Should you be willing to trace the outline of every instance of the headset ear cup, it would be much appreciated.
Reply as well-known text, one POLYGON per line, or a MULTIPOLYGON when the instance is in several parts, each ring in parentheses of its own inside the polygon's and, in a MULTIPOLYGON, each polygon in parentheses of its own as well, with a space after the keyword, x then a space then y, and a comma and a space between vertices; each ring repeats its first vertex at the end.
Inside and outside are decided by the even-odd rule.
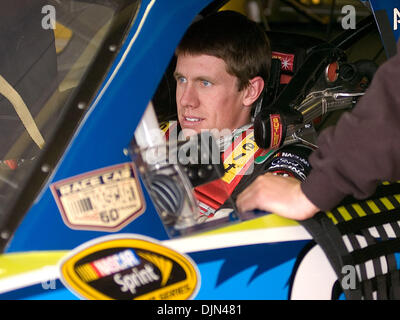
POLYGON ((268 149, 272 148, 277 149, 282 145, 285 139, 286 131, 286 122, 284 116, 280 113, 276 111, 269 111, 267 114, 259 115, 255 118, 254 123, 254 129, 255 141, 260 148, 268 149))
POLYGON ((268 148, 267 137, 267 135, 270 131, 270 125, 268 120, 268 122, 264 121, 263 116, 259 113, 254 120, 254 135, 256 144, 261 148, 265 148, 264 149, 268 148))

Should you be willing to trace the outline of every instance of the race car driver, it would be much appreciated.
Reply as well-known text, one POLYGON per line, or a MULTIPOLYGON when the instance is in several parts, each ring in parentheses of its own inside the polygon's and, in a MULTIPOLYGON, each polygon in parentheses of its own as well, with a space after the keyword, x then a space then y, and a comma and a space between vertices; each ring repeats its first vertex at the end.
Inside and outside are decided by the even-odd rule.
POLYGON ((271 58, 271 49, 266 35, 256 23, 233 11, 223 11, 207 17, 192 24, 184 36, 176 51, 177 62, 174 74, 177 83, 176 98, 179 130, 186 136, 197 134, 204 130, 211 130, 217 138, 226 174, 220 179, 194 189, 202 214, 212 216, 219 208, 235 206, 229 198, 235 200, 237 195, 257 176, 266 172, 272 172, 292 176, 303 181, 310 169, 307 158, 310 151, 307 147, 298 145, 287 146, 275 153, 260 149, 255 143, 252 125, 252 116, 262 97, 264 87, 269 77, 271 58))

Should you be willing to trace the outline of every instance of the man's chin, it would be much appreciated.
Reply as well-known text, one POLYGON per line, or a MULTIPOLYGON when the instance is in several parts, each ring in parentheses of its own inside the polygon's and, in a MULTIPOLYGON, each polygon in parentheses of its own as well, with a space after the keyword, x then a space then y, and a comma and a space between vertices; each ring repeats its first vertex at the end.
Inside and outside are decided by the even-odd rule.
POLYGON ((197 129, 189 128, 182 128, 182 133, 185 138, 189 138, 189 137, 199 134, 202 130, 206 130, 204 129, 200 129, 202 128, 197 129))
POLYGON ((210 128, 199 128, 195 129, 191 128, 182 128, 182 134, 185 139, 187 139, 191 137, 199 134, 203 132, 207 132, 211 133, 214 137, 216 139, 218 139, 227 135, 230 135, 233 131, 229 129, 225 129, 221 130, 216 128, 208 129, 210 128))

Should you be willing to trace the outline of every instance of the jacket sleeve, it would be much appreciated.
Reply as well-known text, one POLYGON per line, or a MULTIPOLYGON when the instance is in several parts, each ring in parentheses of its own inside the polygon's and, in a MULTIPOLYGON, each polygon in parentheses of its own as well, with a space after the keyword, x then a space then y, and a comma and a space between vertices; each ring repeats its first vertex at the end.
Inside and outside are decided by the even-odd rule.
POLYGON ((385 62, 377 71, 371 84, 366 93, 360 100, 352 111, 343 114, 335 127, 331 127, 322 132, 318 140, 319 149, 314 152, 310 158, 312 169, 306 181, 302 183, 302 190, 309 199, 313 203, 322 210, 330 210, 346 196, 351 195, 358 199, 366 198, 372 194, 380 181, 394 181, 400 179, 400 42, 398 42, 398 54, 385 62))

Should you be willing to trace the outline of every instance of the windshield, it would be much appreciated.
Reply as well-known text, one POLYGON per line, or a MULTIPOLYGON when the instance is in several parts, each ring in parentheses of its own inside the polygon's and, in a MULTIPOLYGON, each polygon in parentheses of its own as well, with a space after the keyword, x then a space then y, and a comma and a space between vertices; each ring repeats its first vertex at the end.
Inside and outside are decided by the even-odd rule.
MULTIPOLYGON (((33 169, 35 163, 42 154, 64 115, 67 107, 78 89, 88 85, 83 80, 110 30, 116 16, 126 1, 116 0, 20 0, 16 1, 1 1, 0 8, 0 130, 0 216, 10 207, 33 169)), ((137 2, 131 1, 130 4, 137 7, 137 2)))

